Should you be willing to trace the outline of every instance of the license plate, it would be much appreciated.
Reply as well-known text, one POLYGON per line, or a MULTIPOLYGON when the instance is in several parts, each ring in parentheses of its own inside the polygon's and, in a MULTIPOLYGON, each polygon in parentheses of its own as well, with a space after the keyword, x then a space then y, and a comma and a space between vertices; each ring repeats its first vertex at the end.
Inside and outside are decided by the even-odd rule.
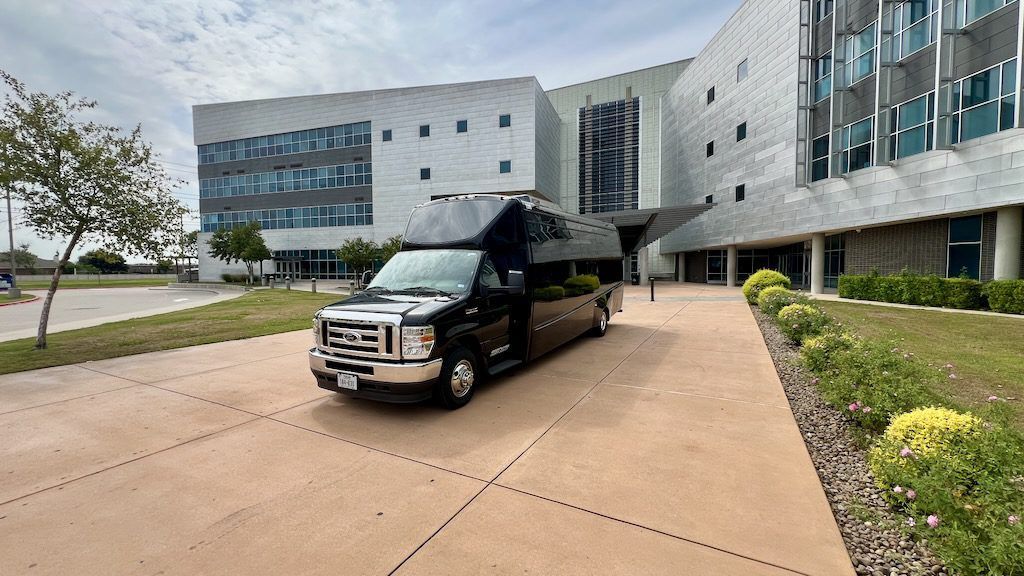
POLYGON ((354 390, 358 390, 358 379, 356 375, 339 373, 337 375, 338 386, 343 389, 354 390))

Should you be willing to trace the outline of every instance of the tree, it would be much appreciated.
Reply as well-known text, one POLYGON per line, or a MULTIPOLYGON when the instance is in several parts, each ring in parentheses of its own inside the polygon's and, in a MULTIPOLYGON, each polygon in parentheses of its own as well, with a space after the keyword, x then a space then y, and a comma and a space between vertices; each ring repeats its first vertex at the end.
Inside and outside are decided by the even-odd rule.
POLYGON ((128 270, 124 257, 114 252, 102 249, 97 249, 87 252, 78 258, 78 264, 94 268, 101 273, 110 274, 110 273, 123 272, 128 270))
POLYGON ((389 238, 382 243, 380 247, 380 259, 382 263, 386 263, 401 249, 402 235, 397 235, 389 238))
MULTIPOLYGON (((34 267, 38 260, 37 256, 29 251, 30 245, 27 243, 22 243, 14 251, 14 257, 15 263, 19 271, 24 271, 30 274, 34 273, 34 267)), ((0 253, 0 264, 8 264, 11 259, 10 254, 11 250, 6 250, 0 253)))
POLYGON ((156 263, 155 272, 159 274, 167 273, 171 271, 173 266, 173 262, 168 259, 159 259, 156 263))
POLYGON ((252 221, 242 226, 237 226, 230 229, 225 228, 215 231, 209 242, 210 249, 209 253, 214 257, 229 263, 241 261, 246 265, 250 285, 253 281, 253 269, 255 263, 271 258, 272 254, 266 245, 261 234, 261 224, 257 221, 252 221))
POLYGON ((180 234, 182 215, 188 211, 170 194, 174 183, 167 175, 148 142, 143 140, 139 124, 127 134, 118 128, 80 119, 80 115, 96 107, 96 102, 77 98, 69 90, 53 95, 37 92, 30 93, 23 84, 4 71, 0 72, 7 89, 0 116, 0 184, 9 187, 22 206, 22 218, 43 238, 64 240, 65 244, 42 307, 35 348, 46 348, 46 334, 51 305, 66 263, 79 243, 91 242, 103 247, 154 258, 164 253, 180 234))
POLYGON ((336 250, 337 257, 346 263, 350 270, 356 274, 356 280, 361 286, 361 278, 362 272, 371 268, 375 260, 379 259, 381 255, 381 248, 372 240, 365 240, 361 237, 355 237, 345 241, 340 248, 336 250))

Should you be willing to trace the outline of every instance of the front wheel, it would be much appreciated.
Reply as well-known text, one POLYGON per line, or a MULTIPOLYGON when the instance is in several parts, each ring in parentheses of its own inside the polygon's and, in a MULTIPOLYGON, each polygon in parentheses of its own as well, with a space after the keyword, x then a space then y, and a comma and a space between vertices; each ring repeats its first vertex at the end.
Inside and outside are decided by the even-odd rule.
POLYGON ((599 322, 597 326, 593 327, 591 332, 593 336, 598 337, 602 337, 606 334, 608 326, 609 320, 609 313, 606 308, 602 313, 599 322))
POLYGON ((464 348, 456 348, 449 352, 442 365, 441 374, 435 386, 435 395, 444 407, 453 410, 466 405, 471 399, 475 391, 475 387, 478 377, 478 363, 476 357, 470 352, 464 348))

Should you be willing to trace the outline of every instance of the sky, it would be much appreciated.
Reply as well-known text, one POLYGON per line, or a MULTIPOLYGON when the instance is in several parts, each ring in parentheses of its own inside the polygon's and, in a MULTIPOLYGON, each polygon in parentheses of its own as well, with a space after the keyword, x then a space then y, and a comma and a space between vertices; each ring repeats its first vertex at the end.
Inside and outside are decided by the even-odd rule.
MULTIPOLYGON (((141 123, 144 137, 152 143, 170 177, 184 181, 173 193, 195 212, 185 223, 188 230, 198 228, 198 187, 191 112, 193 104, 470 81, 533 75, 548 89, 696 56, 738 6, 741 0, 595 1, 405 1, 313 0, 300 1, 218 0, 133 1, 125 0, 0 0, 0 68, 14 75, 32 90, 54 93, 65 89, 98 101, 97 120, 128 129, 141 123)), ((15 215, 16 245, 27 241, 35 254, 50 259, 65 243, 36 237, 15 215)), ((0 210, 1 249, 7 250, 7 214, 0 210)), ((74 257, 93 247, 82 246, 74 257)))

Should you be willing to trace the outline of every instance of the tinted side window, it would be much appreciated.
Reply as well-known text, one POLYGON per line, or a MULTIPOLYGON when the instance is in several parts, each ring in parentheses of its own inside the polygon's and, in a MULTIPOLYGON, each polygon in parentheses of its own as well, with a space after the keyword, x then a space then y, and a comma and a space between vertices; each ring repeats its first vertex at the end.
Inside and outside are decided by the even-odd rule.
POLYGON ((493 287, 497 287, 502 285, 500 276, 498 272, 497 268, 491 258, 487 257, 482 266, 480 274, 480 283, 482 286, 493 287))

